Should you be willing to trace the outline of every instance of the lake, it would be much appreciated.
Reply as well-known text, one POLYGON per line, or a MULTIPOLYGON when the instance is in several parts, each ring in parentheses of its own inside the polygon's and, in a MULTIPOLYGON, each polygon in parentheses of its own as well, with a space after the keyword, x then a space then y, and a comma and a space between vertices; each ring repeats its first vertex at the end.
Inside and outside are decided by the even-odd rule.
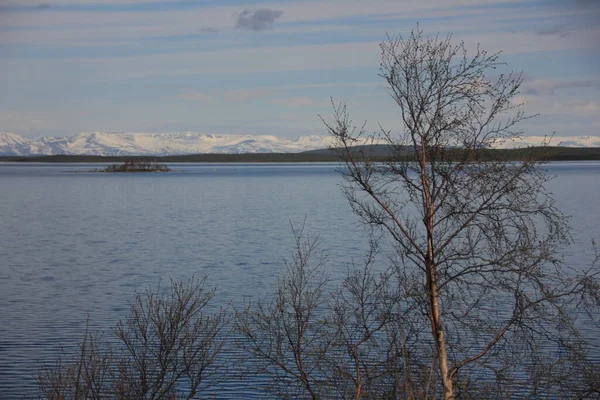
MULTIPOLYGON (((98 165, 58 164, 0 163, 0 398, 13 399, 35 393, 35 379, 40 362, 53 362, 62 349, 71 350, 81 338, 88 316, 91 330, 108 330, 127 314, 128 304, 135 292, 168 280, 208 275, 210 284, 217 286, 217 295, 211 306, 240 305, 245 298, 263 296, 272 291, 277 275, 283 271, 285 258, 290 258, 293 241, 291 224, 299 228, 305 219, 305 232, 312 237, 318 236, 321 249, 329 253, 328 273, 337 281, 343 278, 351 262, 360 263, 367 248, 367 234, 349 207, 339 188, 341 178, 334 164, 168 164, 172 168, 183 172, 148 174, 109 174, 65 171, 94 169, 98 165)), ((591 238, 599 239, 600 211, 600 162, 563 162, 547 164, 544 168, 557 177, 548 184, 562 211, 570 216, 575 244, 563 250, 568 261, 579 264, 592 258, 591 238)))

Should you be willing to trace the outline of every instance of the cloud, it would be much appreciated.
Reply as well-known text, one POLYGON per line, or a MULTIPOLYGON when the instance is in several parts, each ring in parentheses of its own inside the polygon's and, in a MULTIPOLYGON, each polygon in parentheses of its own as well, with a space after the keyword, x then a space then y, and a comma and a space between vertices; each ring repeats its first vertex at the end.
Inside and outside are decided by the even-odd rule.
POLYGON ((540 114, 539 118, 524 122, 525 131, 529 133, 532 129, 537 132, 543 131, 550 132, 554 131, 566 133, 589 134, 597 135, 598 131, 594 131, 593 124, 600 124, 600 104, 596 99, 582 97, 584 96, 578 93, 571 97, 555 96, 557 97, 519 95, 513 99, 513 104, 524 104, 524 110, 528 115, 540 114), (578 125, 578 128, 570 127, 571 124, 578 125))
POLYGON ((585 7, 591 7, 599 5, 597 0, 577 0, 574 2, 576 6, 585 7))
POLYGON ((190 85, 189 84, 177 83, 150 83, 142 85, 144 88, 155 89, 162 89, 160 90, 169 89, 189 89, 190 85))
MULTIPOLYGON (((544 104, 545 100, 543 97, 526 95, 519 95, 514 97, 511 101, 513 105, 517 106, 518 105, 524 105, 527 112, 532 112, 532 107, 536 107, 544 104)), ((537 108, 536 111, 537 113, 537 108)))
POLYGON ((256 31, 261 31, 272 27, 277 19, 280 18, 283 13, 282 11, 263 8, 255 11, 245 10, 239 15, 235 26, 238 28, 256 31))
POLYGON ((185 93, 179 94, 178 93, 177 98, 184 100, 188 100, 203 101, 209 100, 213 97, 197 92, 191 92, 189 93, 185 93))
POLYGON ((44 3, 37 5, 36 9, 47 9, 52 8, 52 5, 47 3, 44 3))
MULTIPOLYGON (((88 5, 93 6, 109 4, 110 5, 131 5, 147 3, 156 3, 158 0, 53 0, 53 3, 59 6, 84 6, 88 5)), ((11 6, 36 6, 39 2, 39 0, 3 0, 4 5, 11 6)), ((182 0, 160 0, 163 2, 169 2, 174 3, 182 0)))
POLYGON ((266 97, 275 93, 274 90, 259 88, 252 88, 248 89, 240 89, 221 91, 214 91, 209 94, 206 94, 198 92, 189 92, 181 93, 176 96, 178 99, 196 101, 218 100, 219 98, 230 103, 241 103, 251 101, 261 97, 266 97))
POLYGON ((563 26, 552 26, 554 27, 543 28, 537 31, 536 33, 541 36, 553 35, 557 35, 561 37, 563 37, 567 36, 570 32, 563 26))
POLYGON ((598 115, 600 111, 600 105, 596 102, 592 101, 578 100, 572 100, 574 101, 567 102, 561 105, 560 109, 570 111, 573 115, 581 117, 594 117, 598 115))
POLYGON ((317 104, 314 100, 309 97, 304 96, 295 97, 279 98, 273 100, 274 103, 277 104, 294 107, 299 107, 308 106, 312 105, 317 104))
POLYGON ((12 132, 32 138, 37 137, 40 132, 64 128, 64 125, 56 113, 48 111, 32 110, 6 110, 0 112, 0 126, 2 126, 2 131, 7 132, 12 132))
POLYGON ((523 93, 536 96, 551 95, 555 94, 556 91, 561 89, 584 88, 600 88, 600 81, 590 79, 574 80, 551 80, 539 79, 537 80, 525 81, 523 85, 523 93))
POLYGON ((214 27, 203 27, 198 30, 202 33, 210 33, 212 34, 219 33, 219 29, 218 29, 214 27))
POLYGON ((268 96, 274 93, 272 90, 262 89, 239 89, 237 90, 233 90, 227 91, 222 94, 223 99, 228 102, 245 102, 256 99, 255 98, 268 96))

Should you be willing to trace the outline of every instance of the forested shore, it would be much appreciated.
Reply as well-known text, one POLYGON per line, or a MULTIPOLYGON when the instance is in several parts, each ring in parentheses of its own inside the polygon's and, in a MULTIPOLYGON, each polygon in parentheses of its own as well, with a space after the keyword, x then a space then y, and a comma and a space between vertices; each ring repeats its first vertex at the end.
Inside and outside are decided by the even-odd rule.
MULTIPOLYGON (((140 161, 154 161, 162 163, 199 162, 230 163, 230 162, 249 163, 289 162, 293 163, 302 162, 335 162, 341 160, 335 150, 322 149, 299 153, 255 153, 233 154, 201 154, 158 156, 132 156, 66 155, 18 156, 0 156, 0 162, 35 162, 58 163, 106 163, 123 162, 131 160, 140 161)), ((600 160, 600 148, 545 147, 544 148, 509 149, 485 150, 481 152, 481 158, 514 161, 534 156, 540 159, 550 161, 573 161, 600 160)), ((387 147, 382 145, 374 145, 357 148, 357 153, 362 152, 381 161, 385 161, 389 159, 387 147)), ((448 149, 450 153, 455 153, 458 157, 461 153, 459 149, 448 149)))

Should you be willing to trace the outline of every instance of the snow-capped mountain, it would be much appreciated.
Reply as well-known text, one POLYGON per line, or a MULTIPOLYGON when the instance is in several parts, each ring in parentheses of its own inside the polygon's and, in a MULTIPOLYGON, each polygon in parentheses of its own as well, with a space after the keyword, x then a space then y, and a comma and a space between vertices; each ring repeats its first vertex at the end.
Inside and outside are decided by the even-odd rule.
POLYGON ((304 136, 294 140, 282 138, 270 135, 243 135, 203 134, 194 132, 172 133, 114 133, 92 132, 65 137, 43 137, 36 140, 31 140, 12 133, 0 133, 0 155, 55 155, 55 154, 120 156, 129 155, 173 155, 207 153, 279 153, 298 152, 328 147, 329 137, 313 136, 304 136))
POLYGON ((28 154, 31 150, 31 141, 16 134, 8 133, 0 133, 0 155, 24 155, 28 154))
POLYGON ((580 136, 576 137, 564 136, 555 136, 551 138, 548 138, 544 136, 523 136, 522 139, 505 141, 497 145, 498 148, 519 148, 531 146, 536 146, 548 141, 550 146, 571 147, 600 147, 600 136, 580 136))
MULTIPOLYGON (((174 155, 208 153, 287 153, 326 148, 331 141, 328 136, 303 136, 294 140, 268 135, 245 135, 205 134, 194 132, 170 133, 114 133, 92 132, 63 137, 43 137, 36 140, 31 140, 12 133, 0 133, 0 155, 17 155, 21 156, 38 155, 53 155, 57 154, 118 156, 139 155, 174 155)), ((551 141, 551 145, 569 147, 600 147, 600 136, 565 137, 554 137, 551 141)), ((536 136, 527 136, 520 140, 498 143, 497 147, 510 148, 540 145, 546 137, 536 136)))

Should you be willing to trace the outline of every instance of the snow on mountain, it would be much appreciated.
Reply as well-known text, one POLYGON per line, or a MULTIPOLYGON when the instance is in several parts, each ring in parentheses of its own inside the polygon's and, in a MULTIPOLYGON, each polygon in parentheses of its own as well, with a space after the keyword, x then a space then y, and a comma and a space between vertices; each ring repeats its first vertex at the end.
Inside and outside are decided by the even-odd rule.
POLYGON ((283 153, 304 151, 327 147, 330 140, 328 137, 314 136, 301 137, 295 140, 287 139, 269 135, 242 135, 204 134, 193 132, 171 133, 115 133, 91 132, 65 137, 44 137, 32 141, 15 134, 0 133, 0 155, 43 155, 66 154, 89 155, 170 155, 208 153, 266 153, 279 152, 283 153))
MULTIPOLYGON (((47 155, 62 154, 85 155, 171 155, 209 153, 279 153, 298 152, 326 148, 331 142, 331 138, 324 136, 303 136, 294 140, 268 135, 243 135, 205 134, 194 132, 166 133, 114 133, 90 132, 64 137, 43 137, 36 140, 31 140, 12 133, 0 133, 0 155, 47 155)), ((550 144, 568 147, 600 147, 600 136, 553 137, 550 144)), ((519 140, 498 143, 498 148, 508 148, 532 146, 541 144, 546 138, 539 136, 527 136, 519 140)))
POLYGON ((557 145, 563 147, 600 147, 600 136, 580 136, 578 137, 554 137, 551 142, 552 145, 557 145))
MULTIPOLYGON (((600 136, 580 136, 576 137, 562 136, 555 136, 549 139, 549 146, 572 147, 600 147, 600 136)), ((546 142, 549 138, 542 136, 525 136, 518 140, 512 140, 498 143, 497 148, 519 148, 531 146, 536 146, 546 142)))
POLYGON ((4 133, 0 132, 0 155, 26 155, 30 154, 31 142, 29 139, 24 138, 19 135, 10 133, 4 133))

